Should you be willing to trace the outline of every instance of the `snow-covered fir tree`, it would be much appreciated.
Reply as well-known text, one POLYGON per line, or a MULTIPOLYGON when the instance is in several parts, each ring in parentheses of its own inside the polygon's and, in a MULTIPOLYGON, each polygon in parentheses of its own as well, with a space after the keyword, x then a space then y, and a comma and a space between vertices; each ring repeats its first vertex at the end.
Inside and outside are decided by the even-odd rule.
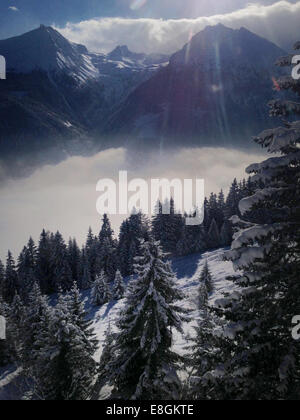
POLYGON ((2 296, 5 302, 9 303, 10 304, 12 302, 15 295, 19 290, 19 281, 15 263, 14 259, 11 252, 9 251, 8 253, 6 265, 5 276, 2 289, 2 296))
POLYGON ((119 300, 123 298, 125 294, 126 287, 121 273, 119 270, 116 273, 116 274, 113 287, 113 297, 115 300, 119 300))
POLYGON ((103 217, 103 222, 101 230, 99 236, 98 259, 97 263, 96 274, 99 275, 103 271, 111 283, 114 279, 117 268, 117 242, 114 238, 114 233, 111 227, 110 221, 106 213, 103 217))
POLYGON ((214 290, 214 284, 213 280, 209 267, 208 261, 206 259, 200 278, 200 283, 205 285, 208 293, 211 294, 214 290))
POLYGON ((216 249, 220 247, 221 243, 221 241, 219 229, 215 219, 213 219, 210 226, 208 233, 207 242, 209 249, 216 249))
POLYGON ((17 269, 20 286, 20 294, 23 300, 24 301, 28 300, 28 296, 31 289, 32 289, 33 285, 37 280, 36 274, 37 252, 36 247, 32 238, 31 237, 27 245, 23 250, 18 259, 17 269))
POLYGON ((0 299, 2 298, 3 300, 3 291, 5 279, 5 269, 3 264, 1 260, 0 261, 0 299))
POLYGON ((52 282, 53 274, 53 267, 51 258, 52 252, 52 245, 49 232, 43 230, 40 236, 37 252, 37 260, 36 275, 38 279, 40 287, 43 293, 49 293, 53 292, 53 286, 52 282))
POLYGON ((81 268, 81 252, 77 244, 77 242, 75 238, 69 240, 67 251, 67 255, 69 266, 71 270, 72 276, 72 280, 78 284, 80 280, 81 268))
POLYGON ((233 237, 233 232, 231 222, 227 220, 225 220, 222 226, 220 234, 220 238, 221 246, 226 247, 231 245, 233 237))
POLYGON ((74 287, 69 295, 64 295, 60 293, 56 307, 44 318, 43 328, 37 339, 38 348, 35 352, 36 361, 35 368, 37 373, 35 377, 37 382, 37 391, 41 398, 47 400, 86 400, 91 398, 92 388, 96 366, 93 357, 96 348, 96 344, 93 332, 90 327, 91 324, 85 320, 85 314, 83 306, 80 302, 79 293, 76 287, 74 287))
POLYGON ((218 354, 218 338, 216 334, 217 327, 220 327, 220 322, 209 308, 208 299, 208 291, 205 283, 201 283, 198 290, 198 316, 197 325, 194 329, 194 336, 189 339, 189 344, 185 349, 189 351, 186 357, 188 364, 192 369, 191 375, 187 391, 187 398, 195 400, 204 400, 211 399, 210 394, 210 390, 212 383, 210 380, 210 372, 215 366, 217 361, 221 361, 218 354))
POLYGON ((100 398, 101 389, 108 384, 110 379, 111 373, 111 362, 113 357, 114 347, 115 342, 114 339, 114 335, 111 326, 110 321, 108 327, 105 333, 105 337, 103 345, 103 348, 98 369, 98 375, 96 383, 93 390, 93 394, 92 399, 99 400, 100 398))
POLYGON ((89 257, 88 259, 87 251, 83 248, 81 255, 81 269, 79 277, 78 285, 81 290, 86 290, 92 287, 92 283, 93 285, 92 278, 90 264, 89 257))
POLYGON ((142 239, 147 240, 149 236, 149 223, 145 215, 144 216, 141 212, 134 213, 121 224, 120 231, 118 249, 118 266, 121 272, 124 277, 132 275, 134 271, 134 260, 136 256, 140 255, 140 242, 142 239))
MULTIPOLYGON (((251 165, 246 171, 252 175, 252 181, 260 185, 252 196, 243 199, 239 205, 240 212, 245 220, 240 220, 237 216, 233 220, 238 228, 234 238, 231 251, 226 254, 227 259, 232 261, 236 270, 242 271, 242 275, 235 277, 234 282, 241 289, 223 302, 224 314, 230 323, 234 355, 227 363, 224 379, 224 388, 231 391, 231 398, 268 400, 272 399, 299 399, 300 379, 300 342, 293 339, 291 332, 291 323, 293 318, 300 310, 299 300, 300 292, 299 271, 300 267, 300 219, 299 215, 300 201, 299 177, 300 159, 300 121, 285 122, 283 127, 266 130, 256 138, 256 142, 274 156, 261 163, 251 165), (261 211, 268 214, 267 223, 251 222, 249 215, 253 210, 257 213, 261 211)), ((271 114, 286 118, 295 113, 299 115, 299 105, 294 101, 271 101, 271 114)), ((278 86, 282 89, 290 89, 300 96, 300 81, 286 76, 278 81, 278 86)), ((279 60, 282 65, 291 64, 291 57, 279 60)))
POLYGON ((180 357, 171 350, 172 342, 172 327, 182 333, 182 322, 184 310, 177 305, 177 301, 181 300, 183 296, 176 286, 175 281, 175 276, 171 268, 170 263, 165 261, 165 257, 159 244, 152 239, 142 244, 142 256, 136 259, 136 268, 137 280, 132 280, 123 310, 117 323, 119 331, 116 337, 116 344, 113 359, 111 365, 111 383, 113 387, 113 398, 150 400, 154 399, 169 400, 178 398, 180 390, 180 383, 177 373, 179 367, 180 357))
MULTIPOLYGON (((7 341, 8 340, 4 340, 0 339, 0 367, 7 365, 11 360, 10 359, 10 354, 9 347, 7 341)), ((0 294, 0 316, 2 316, 6 321, 7 317, 7 307, 0 294)))
POLYGON ((19 295, 16 294, 11 305, 7 307, 6 313, 7 323, 6 331, 7 333, 7 339, 11 354, 10 353, 11 360, 19 364, 23 364, 24 346, 24 342, 26 335, 25 325, 26 315, 26 309, 19 295))
POLYGON ((52 270, 53 274, 52 283, 53 291, 57 292, 60 288, 64 291, 68 291, 72 287, 73 281, 72 276, 72 272, 69 264, 67 248, 64 240, 61 234, 57 232, 54 237, 52 245, 52 252, 51 256, 52 270))
POLYGON ((108 279, 104 271, 102 271, 99 277, 97 277, 92 287, 91 296, 92 302, 94 306, 101 306, 111 301, 112 297, 112 296, 108 279))
POLYGON ((35 363, 35 352, 38 347, 37 341, 38 341, 41 330, 41 325, 45 315, 48 314, 49 308, 48 300, 41 292, 39 285, 35 282, 28 298, 28 304, 25 309, 22 325, 22 331, 23 337, 21 362, 26 374, 30 378, 33 372, 35 363))
POLYGON ((159 203, 157 208, 158 213, 153 217, 152 224, 152 231, 154 236, 156 240, 160 242, 164 252, 174 255, 176 255, 177 249, 177 245, 180 240, 182 236, 183 222, 183 217, 176 212, 174 199, 172 197, 170 200, 166 200, 163 204, 159 203))
POLYGON ((89 269, 91 277, 91 281, 94 282, 96 278, 97 274, 97 261, 99 246, 99 242, 98 238, 94 235, 92 230, 90 226, 88 233, 85 248, 85 252, 89 267, 89 269))

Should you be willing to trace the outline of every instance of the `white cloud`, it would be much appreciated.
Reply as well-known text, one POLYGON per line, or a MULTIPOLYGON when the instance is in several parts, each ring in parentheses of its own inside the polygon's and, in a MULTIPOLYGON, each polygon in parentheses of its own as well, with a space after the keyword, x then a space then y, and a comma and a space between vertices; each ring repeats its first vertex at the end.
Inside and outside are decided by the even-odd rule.
POLYGON ((85 44, 92 51, 108 52, 121 43, 126 44, 134 51, 151 53, 155 52, 172 53, 179 49, 187 42, 191 35, 198 32, 208 25, 213 25, 221 23, 233 28, 239 28, 243 26, 285 48, 290 48, 295 41, 300 37, 299 31, 300 11, 300 1, 294 4, 287 1, 280 1, 267 7, 259 4, 249 4, 246 8, 226 14, 207 17, 200 17, 196 19, 189 19, 167 20, 153 19, 97 18, 77 23, 69 23, 63 28, 59 29, 62 34, 72 41, 85 44))
POLYGON ((8 9, 14 12, 18 12, 20 10, 18 8, 14 6, 10 6, 8 9))
MULTIPOLYGON (((260 151, 256 153, 250 151, 246 152, 219 148, 183 149, 172 152, 168 151, 159 155, 155 153, 136 156, 132 151, 127 153, 124 149, 113 149, 102 152, 92 157, 73 157, 55 166, 45 166, 27 179, 9 181, 0 188, 1 201, 0 212, 0 258, 4 259, 9 248, 17 256, 31 235, 37 241, 43 228, 53 231, 60 230, 65 239, 75 236, 80 244, 84 243, 89 225, 96 233, 100 228, 100 216, 96 211, 96 201, 100 194, 96 192, 96 184, 100 178, 117 178, 120 170, 128 170, 128 179, 139 178, 147 179, 156 178, 180 179, 189 178, 204 178, 207 195, 212 191, 218 192, 223 187, 226 191, 234 177, 241 178, 245 176, 245 167, 254 162, 260 161, 264 158, 260 151)), ((114 216, 112 221, 116 231, 121 221, 121 216, 114 216)))

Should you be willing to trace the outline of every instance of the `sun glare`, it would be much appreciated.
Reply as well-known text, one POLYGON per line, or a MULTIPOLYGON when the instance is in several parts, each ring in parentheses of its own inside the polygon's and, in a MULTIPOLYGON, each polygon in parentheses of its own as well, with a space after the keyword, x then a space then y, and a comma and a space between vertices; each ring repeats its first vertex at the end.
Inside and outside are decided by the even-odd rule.
POLYGON ((133 0, 130 7, 132 10, 136 10, 144 6, 147 2, 147 0, 133 0))

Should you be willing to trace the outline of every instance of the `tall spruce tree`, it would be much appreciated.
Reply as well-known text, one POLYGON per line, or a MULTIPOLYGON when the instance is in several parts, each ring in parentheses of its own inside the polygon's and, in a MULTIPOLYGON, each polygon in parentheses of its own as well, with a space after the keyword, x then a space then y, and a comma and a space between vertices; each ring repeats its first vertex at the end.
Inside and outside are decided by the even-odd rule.
POLYGON ((111 373, 111 362, 113 358, 114 346, 115 342, 114 337, 112 330, 110 321, 108 327, 105 333, 105 337, 103 345, 102 356, 101 354, 100 362, 98 368, 98 375, 96 383, 93 391, 93 395, 92 400, 99 400, 101 391, 104 386, 108 384, 110 379, 111 373))
POLYGON ((220 247, 221 245, 221 239, 219 229, 215 219, 213 219, 210 226, 208 233, 207 242, 209 249, 216 249, 220 247))
POLYGON ((182 333, 183 310, 176 303, 184 297, 176 287, 174 274, 169 263, 165 261, 165 257, 158 243, 151 239, 142 244, 142 256, 137 258, 136 270, 137 278, 131 282, 125 305, 117 324, 120 333, 116 336, 116 343, 113 360, 111 364, 111 383, 113 387, 113 397, 128 399, 140 399, 149 400, 156 399, 169 400, 178 398, 180 390, 180 382, 176 372, 179 368, 180 357, 171 350, 172 342, 172 327, 182 333))
POLYGON ((28 244, 23 250, 19 257, 17 269, 20 286, 20 294, 25 302, 28 300, 29 293, 33 286, 33 285, 37 280, 36 272, 37 258, 37 252, 35 244, 32 238, 30 238, 28 244))
POLYGON ((5 278, 5 269, 3 264, 1 260, 0 261, 0 299, 3 298, 3 294, 5 278))
POLYGON ((189 398, 195 400, 205 400, 210 399, 210 393, 209 389, 211 385, 210 381, 205 377, 215 366, 216 360, 218 360, 218 339, 215 335, 217 329, 220 323, 218 319, 213 314, 209 307, 208 300, 208 291, 205 283, 201 283, 198 290, 198 315, 197 326, 194 328, 195 332, 194 337, 189 339, 190 344, 186 348, 188 352, 187 356, 188 364, 192 369, 192 373, 187 393, 189 398))
POLYGON ((12 302, 15 295, 19 290, 19 281, 17 272, 14 259, 11 252, 9 250, 6 263, 5 277, 3 286, 2 290, 2 294, 4 301, 10 304, 12 302))
POLYGON ((112 296, 107 276, 105 275, 104 271, 102 271, 99 277, 97 277, 92 287, 91 293, 91 297, 92 303, 95 306, 101 306, 111 301, 112 296))
POLYGON ((36 359, 36 375, 39 394, 46 400, 86 400, 91 398, 92 388, 96 365, 93 358, 94 353, 96 349, 96 343, 93 332, 90 327, 91 324, 85 319, 85 314, 83 306, 80 301, 78 288, 74 287, 69 295, 64 295, 60 293, 57 305, 45 319, 44 324, 47 328, 42 328, 37 340, 38 347, 35 353, 36 359))
MULTIPOLYGON (((285 121, 283 127, 266 130, 256 138, 256 142, 275 156, 259 164, 251 165, 246 171, 252 175, 252 181, 260 185, 255 194, 242 200, 239 207, 245 220, 234 219, 239 229, 235 236, 231 251, 226 254, 227 259, 232 261, 236 270, 243 271, 242 275, 235 277, 234 281, 240 288, 239 294, 227 299, 228 303, 223 305, 226 317, 231 323, 234 357, 227 361, 226 375, 224 377, 224 388, 231 390, 231 398, 248 399, 299 399, 300 379, 300 342, 293 339, 291 332, 291 320, 300 310, 299 300, 300 292, 299 272, 300 264, 300 220, 299 216, 300 200, 299 178, 300 158, 300 121, 285 121), (247 216, 254 210, 268 213, 268 223, 255 223, 247 216)), ((295 113, 299 115, 299 104, 289 101, 271 101, 271 114, 287 117, 295 113)), ((300 82, 289 77, 278 80, 278 86, 283 89, 290 89, 300 96, 300 82)), ((282 65, 291 64, 291 57, 279 60, 282 65)))
POLYGON ((69 291, 71 288, 73 283, 72 276, 72 272, 69 264, 68 257, 67 247, 63 238, 61 234, 57 232, 54 237, 52 243, 52 247, 51 260, 53 276, 52 281, 52 290, 56 292, 61 289, 64 291, 69 291))
POLYGON ((99 236, 99 240, 98 257, 96 273, 98 276, 103 271, 111 283, 114 279, 117 268, 117 242, 114 238, 114 233, 111 227, 110 221, 106 213, 103 217, 103 222, 101 230, 99 236))
POLYGON ((200 278, 200 283, 204 285, 205 285, 208 294, 211 294, 214 290, 214 284, 212 276, 209 267, 208 262, 206 259, 200 278))
POLYGON ((114 299, 119 300, 123 298, 125 294, 126 287, 121 273, 119 270, 116 272, 116 276, 114 281, 113 290, 113 297, 114 299))
POLYGON ((53 268, 51 259, 52 245, 50 237, 50 233, 43 230, 40 236, 37 252, 37 263, 36 274, 42 292, 48 294, 53 292, 53 268))
POLYGON ((118 250, 118 266, 123 276, 126 277, 132 275, 134 272, 134 260, 136 256, 140 255, 140 242, 142 239, 147 240, 149 236, 149 223, 145 215, 140 212, 133 214, 126 220, 121 224, 119 239, 118 250))

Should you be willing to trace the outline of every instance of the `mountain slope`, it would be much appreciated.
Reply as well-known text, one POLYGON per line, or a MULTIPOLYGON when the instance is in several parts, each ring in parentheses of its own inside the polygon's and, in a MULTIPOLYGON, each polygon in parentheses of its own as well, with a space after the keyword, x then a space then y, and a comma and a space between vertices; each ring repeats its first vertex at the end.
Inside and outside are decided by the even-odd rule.
POLYGON ((88 54, 88 50, 83 46, 72 43, 68 41, 58 32, 52 28, 41 25, 38 29, 29 32, 23 35, 0 41, 0 50, 2 55, 6 58, 8 65, 8 71, 13 71, 19 73, 29 73, 35 70, 40 70, 48 72, 63 72, 72 76, 82 82, 89 78, 98 76, 98 70, 94 67, 88 54))
POLYGON ((107 125, 106 132, 118 135, 127 134, 151 141, 155 138, 173 143, 190 143, 200 145, 225 145, 230 142, 241 145, 241 140, 257 133, 261 129, 273 123, 268 117, 267 103, 272 98, 274 85, 273 78, 280 74, 274 63, 284 52, 274 44, 244 29, 234 30, 219 25, 214 27, 208 27, 194 37, 183 49, 172 56, 169 65, 159 71, 150 79, 136 89, 113 116, 107 125))
POLYGON ((20 36, 0 41, 0 54, 6 58, 7 66, 7 80, 0 80, 0 152, 2 159, 28 155, 31 159, 33 153, 44 152, 50 149, 58 149, 57 155, 64 150, 71 153, 81 144, 80 151, 93 148, 90 138, 95 130, 100 128, 117 105, 123 100, 141 83, 148 79, 168 58, 164 56, 151 57, 130 52, 127 47, 120 47, 109 55, 91 53, 83 46, 70 42, 54 29, 41 25, 39 28, 20 36))

